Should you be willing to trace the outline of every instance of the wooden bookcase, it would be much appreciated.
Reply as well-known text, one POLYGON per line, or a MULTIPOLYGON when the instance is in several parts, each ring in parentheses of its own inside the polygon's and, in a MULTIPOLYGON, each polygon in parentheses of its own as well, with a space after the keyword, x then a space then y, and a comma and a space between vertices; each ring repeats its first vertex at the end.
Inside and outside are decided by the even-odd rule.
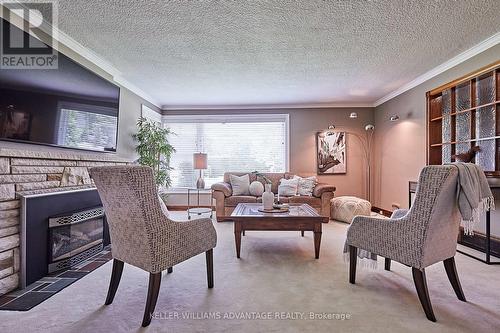
POLYGON ((428 92, 427 97, 427 165, 439 165, 455 161, 453 155, 467 152, 472 146, 480 146, 481 151, 476 154, 474 162, 483 168, 487 176, 500 178, 500 60, 492 64, 428 92))

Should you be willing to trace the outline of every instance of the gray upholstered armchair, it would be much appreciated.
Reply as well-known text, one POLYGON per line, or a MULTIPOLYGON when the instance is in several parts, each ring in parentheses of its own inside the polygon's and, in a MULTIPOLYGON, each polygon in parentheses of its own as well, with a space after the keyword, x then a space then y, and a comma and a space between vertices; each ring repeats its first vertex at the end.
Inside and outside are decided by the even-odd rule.
POLYGON ((348 231, 347 238, 350 256, 350 283, 355 283, 357 248, 366 250, 386 258, 385 269, 390 271, 390 263, 391 259, 412 267, 413 278, 420 301, 428 319, 432 321, 436 321, 428 293, 424 268, 440 261, 444 261, 446 272, 458 298, 462 301, 466 301, 457 275, 454 258, 461 217, 457 204, 457 184, 458 172, 456 167, 449 166, 428 166, 422 170, 414 204, 409 211, 403 210, 396 211, 391 219, 382 219, 359 216, 355 217, 348 231))
POLYGON ((183 222, 176 222, 170 219, 165 215, 160 203, 151 168, 140 166, 113 166, 91 168, 91 174, 101 198, 109 226, 114 261, 110 284, 105 305, 112 303, 121 278, 124 262, 138 267, 150 273, 148 293, 142 326, 148 326, 155 308, 160 286, 162 271, 167 270, 170 274, 173 266, 192 257, 205 252, 206 256, 208 287, 213 288, 213 249, 216 245, 216 232, 210 219, 201 219, 183 222))

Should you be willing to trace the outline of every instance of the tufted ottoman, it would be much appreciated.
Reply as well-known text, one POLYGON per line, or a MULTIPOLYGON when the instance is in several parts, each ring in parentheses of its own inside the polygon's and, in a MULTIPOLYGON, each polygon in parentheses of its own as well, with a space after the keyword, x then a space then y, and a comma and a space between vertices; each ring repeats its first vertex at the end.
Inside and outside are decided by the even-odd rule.
POLYGON ((341 197, 336 197, 331 200, 331 217, 332 219, 344 222, 351 223, 353 218, 358 215, 370 216, 371 212, 371 202, 356 197, 348 196, 339 196, 341 197))

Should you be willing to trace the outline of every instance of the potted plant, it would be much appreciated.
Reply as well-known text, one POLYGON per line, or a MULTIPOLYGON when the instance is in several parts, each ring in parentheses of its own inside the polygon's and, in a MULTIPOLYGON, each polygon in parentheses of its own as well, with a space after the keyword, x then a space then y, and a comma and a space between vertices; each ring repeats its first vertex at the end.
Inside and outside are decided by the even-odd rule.
POLYGON ((257 171, 253 171, 252 174, 254 174, 258 180, 259 177, 263 179, 266 185, 267 184, 271 184, 272 182, 269 178, 264 175, 264 174, 257 171))
POLYGON ((169 143, 168 138, 170 134, 173 134, 169 128, 163 128, 159 123, 148 120, 142 117, 137 121, 138 132, 132 135, 135 141, 137 141, 136 151, 139 155, 138 163, 152 168, 154 172, 155 181, 159 188, 163 187, 168 188, 171 184, 170 171, 173 169, 169 166, 171 156, 175 151, 174 147, 169 143))

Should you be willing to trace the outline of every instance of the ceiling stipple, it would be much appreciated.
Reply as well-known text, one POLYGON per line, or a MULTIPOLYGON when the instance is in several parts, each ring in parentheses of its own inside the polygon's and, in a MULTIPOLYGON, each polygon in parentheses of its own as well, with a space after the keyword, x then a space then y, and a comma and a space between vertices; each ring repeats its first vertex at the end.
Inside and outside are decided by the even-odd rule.
POLYGON ((270 105, 371 104, 430 70, 500 31, 500 12, 497 0, 451 0, 417 1, 391 0, 353 1, 315 0, 293 1, 285 0, 207 1, 169 1, 151 0, 119 1, 59 0, 59 28, 64 32, 114 65, 125 79, 149 94, 162 105, 168 107, 228 105, 270 105))

